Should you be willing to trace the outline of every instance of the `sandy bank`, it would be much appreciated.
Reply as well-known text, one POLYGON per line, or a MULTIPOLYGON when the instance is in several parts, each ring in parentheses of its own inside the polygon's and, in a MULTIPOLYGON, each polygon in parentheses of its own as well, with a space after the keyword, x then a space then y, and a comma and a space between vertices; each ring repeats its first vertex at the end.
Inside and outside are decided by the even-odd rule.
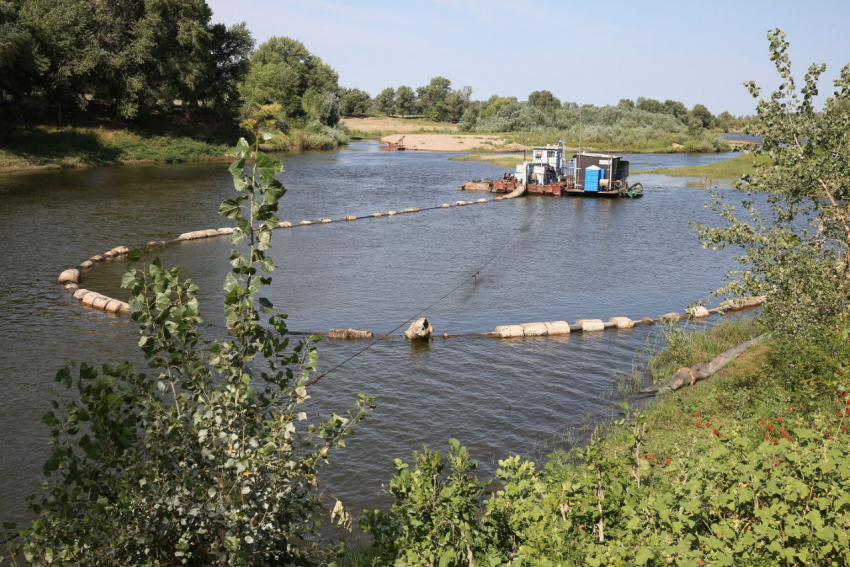
POLYGON ((382 134, 430 131, 444 133, 457 131, 457 125, 452 123, 436 122, 420 118, 374 117, 366 117, 364 118, 345 118, 342 122, 348 126, 350 130, 356 130, 367 134, 376 133, 382 134))
MULTIPOLYGON (((515 143, 507 144, 504 139, 498 136, 490 135, 429 134, 405 134, 403 144, 410 149, 429 151, 458 152, 478 151, 495 152, 502 152, 521 151, 529 148, 515 143)), ((381 142, 398 142, 402 135, 396 134, 382 137, 381 142)))

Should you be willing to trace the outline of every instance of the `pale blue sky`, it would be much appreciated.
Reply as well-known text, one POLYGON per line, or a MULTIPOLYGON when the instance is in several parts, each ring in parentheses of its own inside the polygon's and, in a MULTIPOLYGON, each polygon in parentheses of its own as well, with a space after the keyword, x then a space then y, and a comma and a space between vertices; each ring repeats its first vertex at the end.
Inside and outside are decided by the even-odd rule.
POLYGON ((361 0, 207 0, 214 11, 214 21, 230 24, 245 20, 259 43, 276 34, 296 38, 338 71, 341 85, 361 88, 374 95, 386 86, 421 86, 438 74, 449 78, 456 89, 467 84, 473 88, 473 98, 484 99, 495 93, 524 99, 533 90, 548 89, 563 100, 602 105, 640 96, 680 100, 689 106, 702 102, 714 113, 752 114, 755 104, 741 84, 747 79, 772 88, 777 80, 767 52, 766 30, 780 26, 791 41, 791 55, 800 81, 810 63, 828 63, 820 92, 832 92, 832 81, 850 58, 850 0, 696 1, 577 1, 437 0, 428 2, 361 0))

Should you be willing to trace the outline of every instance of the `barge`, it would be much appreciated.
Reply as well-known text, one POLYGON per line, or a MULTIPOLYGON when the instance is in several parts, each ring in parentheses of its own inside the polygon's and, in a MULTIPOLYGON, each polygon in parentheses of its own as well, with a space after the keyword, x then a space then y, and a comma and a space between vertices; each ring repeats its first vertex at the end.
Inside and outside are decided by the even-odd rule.
POLYGON ((628 182, 629 170, 629 162, 616 155, 581 152, 573 155, 568 160, 562 140, 558 146, 532 147, 532 159, 517 166, 514 172, 504 174, 501 179, 491 180, 475 180, 458 187, 460 190, 487 191, 498 193, 509 193, 524 184, 527 193, 531 194, 565 196, 584 196, 640 198, 643 194, 643 186, 639 183, 630 186, 628 182))

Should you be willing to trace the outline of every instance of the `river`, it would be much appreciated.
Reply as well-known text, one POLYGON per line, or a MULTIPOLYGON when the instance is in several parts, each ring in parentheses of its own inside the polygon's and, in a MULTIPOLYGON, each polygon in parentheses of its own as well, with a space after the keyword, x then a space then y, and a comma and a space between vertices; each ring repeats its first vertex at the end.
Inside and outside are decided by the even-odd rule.
MULTIPOLYGON (((275 231, 273 255, 279 266, 269 297, 289 318, 292 330, 316 332, 344 326, 386 333, 452 289, 489 261, 482 273, 425 313, 439 334, 490 331, 498 324, 564 319, 653 316, 679 310, 721 285, 733 251, 705 252, 689 226, 692 221, 715 222, 703 190, 684 187, 685 179, 633 175, 647 190, 640 200, 533 197, 483 205, 275 231)), ((47 430, 40 421, 51 399, 67 395, 52 378, 67 361, 106 362, 117 359, 137 360, 137 330, 129 319, 108 317, 80 306, 55 282, 59 272, 116 245, 131 246, 197 229, 227 225, 216 213, 219 202, 233 193, 224 162, 0 174, 0 237, 3 243, 0 303, 0 447, 0 520, 27 519, 24 497, 38 488, 48 447, 47 430)), ((609 394, 614 371, 627 371, 644 356, 651 327, 547 339, 505 340, 460 337, 417 346, 398 339, 381 342, 324 379, 312 391, 311 414, 350 409, 359 390, 376 396, 377 408, 325 472, 326 483, 355 511, 382 503, 381 484, 389 481, 393 460, 423 446, 441 447, 457 436, 489 472, 495 459, 560 446, 571 428, 612 414, 616 404, 609 394)), ((447 161, 448 154, 422 152, 382 153, 374 142, 359 142, 335 152, 285 156, 282 182, 289 188, 279 217, 292 221, 431 206, 485 195, 458 193, 456 186, 471 178, 499 176, 499 170, 487 163, 447 161)), ((157 252, 167 265, 181 264, 201 288, 202 312, 215 328, 222 324, 221 285, 227 272, 227 238, 177 244, 157 252)), ((732 155, 629 155, 632 169, 709 163, 732 155)), ((83 276, 86 288, 126 298, 117 285, 124 262, 100 264, 83 276)), ((321 341, 319 370, 328 368, 364 346, 361 342, 321 341)), ((734 201, 741 197, 731 189, 720 189, 734 201)))

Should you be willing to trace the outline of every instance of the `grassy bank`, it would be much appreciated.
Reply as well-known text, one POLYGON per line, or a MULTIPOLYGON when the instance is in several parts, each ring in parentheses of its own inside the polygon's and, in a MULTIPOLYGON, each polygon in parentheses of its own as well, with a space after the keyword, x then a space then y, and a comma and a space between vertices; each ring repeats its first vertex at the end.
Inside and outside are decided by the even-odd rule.
MULTIPOLYGON (((633 127, 602 131, 598 129, 586 128, 581 139, 581 148, 586 151, 632 153, 700 153, 728 151, 732 148, 726 141, 721 139, 722 131, 705 132, 697 136, 690 136, 686 134, 665 132, 649 128, 633 127)), ((348 118, 343 121, 351 131, 352 138, 362 138, 374 139, 397 134, 436 134, 453 135, 459 132, 457 124, 431 121, 427 119, 415 117, 394 118, 386 117, 366 117, 362 118, 348 118)), ((487 131, 464 132, 465 134, 493 136, 503 140, 504 145, 516 144, 527 147, 551 144, 564 140, 567 147, 576 150, 580 144, 578 129, 563 130, 551 129, 541 129, 529 131, 495 132, 487 131)), ((489 151, 486 144, 475 151, 489 151)), ((491 151, 500 151, 498 147, 492 147, 491 151)))
MULTIPOLYGON (((216 130, 202 123, 154 122, 142 125, 132 125, 103 120, 86 120, 62 126, 42 124, 23 125, 0 134, 0 170, 52 169, 148 163, 173 163, 230 159, 227 154, 231 144, 241 133, 235 128, 216 130)), ((331 149, 348 142, 348 134, 344 130, 318 125, 310 125, 293 131, 277 140, 276 150, 283 151, 299 151, 315 149, 331 149)))
POLYGON ((523 159, 522 155, 489 154, 485 153, 475 153, 467 155, 450 157, 449 161, 461 161, 468 162, 472 161, 485 162, 501 168, 513 170, 518 165, 523 164, 523 159))
POLYGON ((585 151, 607 153, 707 153, 729 151, 731 147, 721 138, 722 132, 706 132, 696 137, 679 134, 662 132, 644 128, 623 128, 617 130, 609 136, 601 135, 592 135, 594 130, 588 129, 580 139, 574 128, 568 131, 544 130, 525 132, 513 132, 502 134, 509 141, 529 146, 537 146, 557 143, 558 140, 564 140, 566 146, 574 150, 580 147, 585 151))
MULTIPOLYGON (((379 552, 353 552, 339 565, 362 566, 390 565, 442 558, 445 565, 466 565, 473 556, 476 564, 569 565, 753 565, 847 564, 850 559, 850 408, 850 396, 846 392, 806 391, 783 377, 781 358, 776 358, 770 341, 754 347, 709 379, 655 399, 640 412, 627 411, 596 430, 583 447, 552 453, 541 466, 515 456, 501 461, 490 495, 474 485, 474 463, 462 447, 452 443, 444 468, 434 468, 435 454, 424 451, 409 465, 398 460, 389 489, 396 501, 391 511, 367 516, 360 526, 377 536, 379 552), (468 544, 452 544, 440 527, 440 521, 463 526, 468 544)), ((666 345, 648 364, 649 375, 659 382, 679 367, 705 361, 759 332, 758 324, 747 320, 722 323, 707 333, 665 329, 660 334, 666 345)))
POLYGON ((730 160, 726 160, 705 165, 670 168, 659 168, 644 170, 632 170, 632 174, 660 174, 677 177, 691 177, 709 180, 738 180, 742 175, 752 173, 754 169, 754 163, 767 163, 767 158, 750 154, 744 154, 730 160))
POLYGON ((201 128, 170 126, 140 128, 105 122, 76 125, 55 126, 49 125, 28 125, 5 132, 0 138, 0 169, 65 168, 155 162, 185 162, 224 158, 228 145, 223 140, 232 138, 233 131, 229 135, 217 136, 201 128))

